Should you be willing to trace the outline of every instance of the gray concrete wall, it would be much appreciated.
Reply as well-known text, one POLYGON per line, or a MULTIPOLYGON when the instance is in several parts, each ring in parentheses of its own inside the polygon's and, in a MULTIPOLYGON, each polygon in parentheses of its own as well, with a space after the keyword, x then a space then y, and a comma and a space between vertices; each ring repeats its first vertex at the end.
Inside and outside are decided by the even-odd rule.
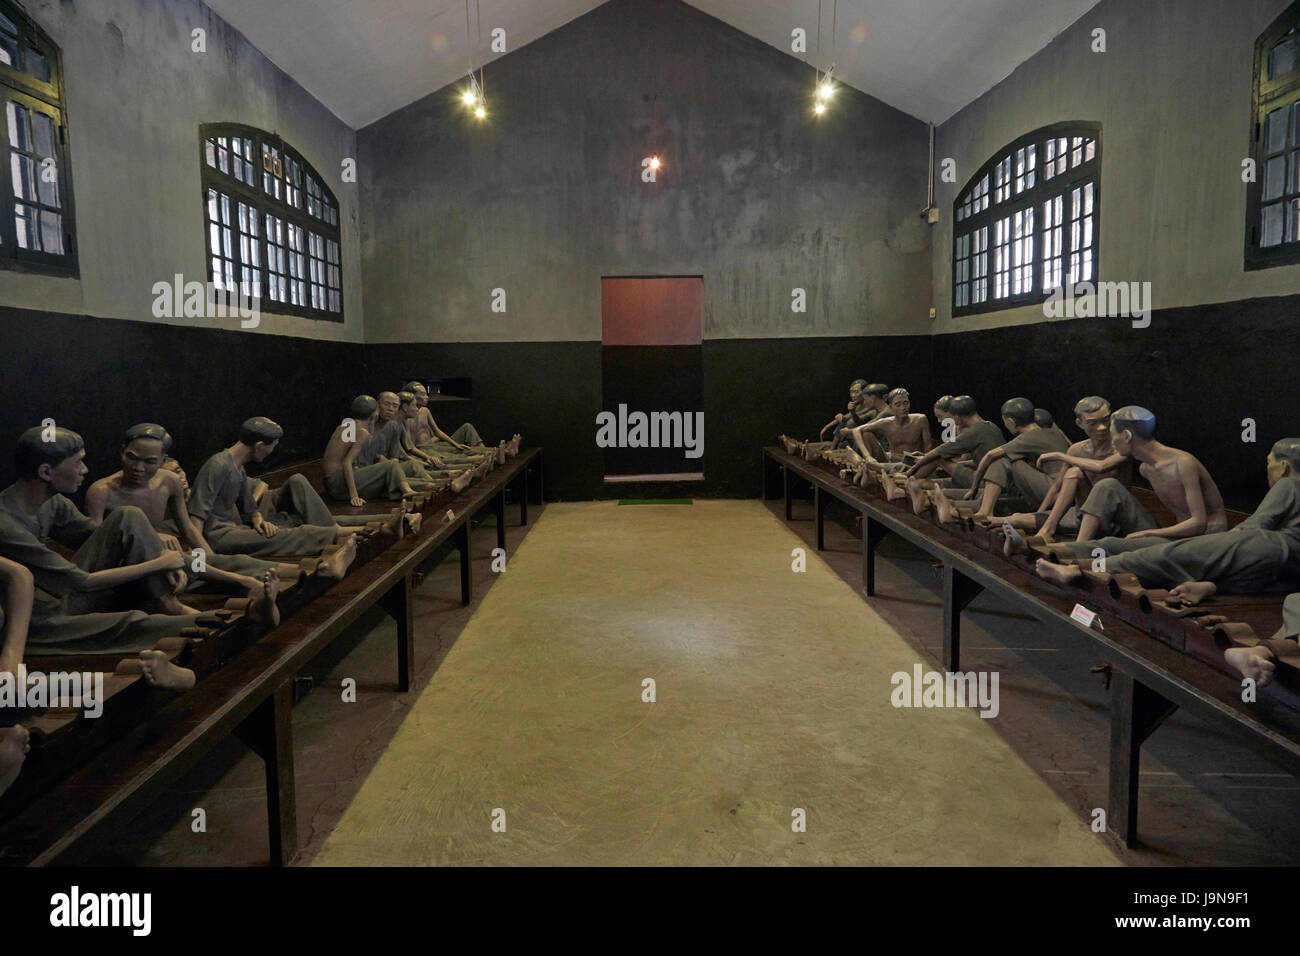
POLYGON ((615 0, 486 67, 490 119, 476 123, 457 102, 458 87, 447 87, 359 131, 368 342, 592 341, 601 336, 600 276, 703 274, 706 338, 866 335, 924 331, 929 326, 930 233, 917 213, 924 204, 928 142, 925 124, 857 91, 842 89, 822 121, 811 117, 812 68, 676 0, 615 0), (640 181, 640 160, 653 153, 666 164, 655 184, 640 181), (791 312, 793 287, 807 290, 807 313, 791 312), (506 289, 508 312, 491 312, 492 289, 506 289))
POLYGON ((933 291, 938 315, 932 330, 946 332, 1046 321, 1041 307, 1026 307, 958 318, 951 317, 952 202, 971 174, 1014 138, 1045 125, 1070 119, 1101 122, 1103 147, 1099 232, 1100 280, 1151 282, 1154 307, 1162 309, 1300 292, 1300 265, 1247 272, 1243 269, 1246 187, 1241 180, 1242 160, 1250 155, 1253 51, 1256 38, 1288 5, 1288 0, 1104 0, 1003 81, 938 128, 935 155, 957 160, 957 184, 936 184, 942 220, 933 233, 933 291), (1091 52, 1093 29, 1106 30, 1106 53, 1091 52))
POLYGON ((238 319, 156 319, 152 314, 153 284, 181 273, 189 280, 207 279, 198 131, 202 122, 240 122, 278 133, 314 165, 339 199, 346 323, 264 314, 259 328, 251 331, 357 342, 363 340, 363 300, 360 270, 357 186, 340 182, 342 158, 356 156, 356 134, 203 4, 189 0, 45 0, 27 3, 28 12, 62 49, 80 268, 80 279, 33 276, 0 269, 0 305, 135 320, 238 328, 238 319), (191 30, 206 30, 206 53, 191 52, 191 30))

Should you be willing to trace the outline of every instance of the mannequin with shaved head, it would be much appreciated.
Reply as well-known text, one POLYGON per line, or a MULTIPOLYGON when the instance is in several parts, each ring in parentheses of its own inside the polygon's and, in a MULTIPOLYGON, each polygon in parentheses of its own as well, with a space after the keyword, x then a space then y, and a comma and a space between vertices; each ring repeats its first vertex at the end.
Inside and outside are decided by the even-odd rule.
POLYGON ((430 486, 430 482, 406 477, 399 462, 389 459, 359 466, 355 463, 359 452, 369 441, 378 416, 378 401, 369 395, 359 395, 351 403, 349 418, 335 428, 327 444, 322 461, 325 491, 333 500, 345 501, 354 507, 362 507, 367 499, 379 497, 395 500, 414 493, 416 482, 422 490, 430 486))
MULTIPOLYGON (((1126 551, 1107 558, 1107 573, 1133 573, 1145 589, 1168 588, 1174 601, 1195 605, 1217 591, 1234 594, 1286 593, 1300 588, 1300 439, 1288 438, 1277 441, 1267 455, 1265 470, 1270 489, 1254 513, 1234 528, 1126 551)), ((1082 574, 1080 567, 1039 559, 1036 568, 1040 576, 1062 583, 1076 582, 1082 574)))
POLYGON ((1005 401, 1001 408, 1001 415, 1004 425, 1014 438, 986 454, 977 469, 968 498, 979 496, 979 505, 975 515, 976 519, 992 516, 999 497, 1007 490, 1013 493, 1036 510, 1051 487, 1055 476, 1063 467, 1054 463, 1040 463, 1041 456, 1051 452, 1064 452, 1069 446, 1068 439, 1057 429, 1045 428, 1037 422, 1035 405, 1029 399, 1019 397, 1005 401))

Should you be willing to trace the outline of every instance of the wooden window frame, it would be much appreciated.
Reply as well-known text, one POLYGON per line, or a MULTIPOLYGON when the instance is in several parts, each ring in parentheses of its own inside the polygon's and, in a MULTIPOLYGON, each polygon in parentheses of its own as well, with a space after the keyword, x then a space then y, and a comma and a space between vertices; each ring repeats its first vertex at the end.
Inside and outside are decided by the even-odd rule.
MULTIPOLYGON (((1253 64, 1251 138, 1250 153, 1255 165, 1255 181, 1247 184, 1247 206, 1243 258, 1246 271, 1300 263, 1300 234, 1291 242, 1281 242, 1271 246, 1261 246, 1262 233, 1263 191, 1268 154, 1264 142, 1266 116, 1273 110, 1300 100, 1300 55, 1294 70, 1271 81, 1267 76, 1268 56, 1275 44, 1294 28, 1300 27, 1300 0, 1296 0, 1256 39, 1253 64)), ((1285 158, 1295 154, 1295 162, 1300 163, 1300 130, 1291 129, 1290 124, 1300 125, 1300 106, 1292 110, 1285 144, 1280 155, 1285 158)), ((1288 190, 1284 184, 1280 197, 1267 203, 1282 206, 1284 230, 1286 205, 1293 199, 1300 199, 1300 192, 1288 190)))
POLYGON ((336 196, 310 162, 277 135, 241 123, 210 123, 199 126, 199 154, 205 247, 205 280, 214 285, 213 258, 229 259, 233 264, 234 286, 248 295, 252 291, 242 282, 245 269, 255 273, 261 295, 259 306, 263 313, 284 314, 331 322, 345 322, 343 281, 340 260, 337 289, 326 285, 325 308, 312 307, 310 234, 320 236, 323 250, 335 242, 341 260, 341 210, 336 196), (208 164, 207 143, 222 137, 252 141, 252 185, 243 178, 208 164), (231 256, 213 250, 213 233, 209 210, 209 189, 230 197, 232 241, 231 256), (257 244, 256 262, 246 262, 241 250, 238 208, 241 202, 256 213, 257 233, 249 239, 257 244), (286 279, 287 288, 300 281, 302 303, 273 299, 271 277, 286 279), (301 271, 296 276, 289 244, 289 227, 302 229, 301 271), (274 217, 281 225, 282 243, 272 244, 267 216, 274 217), (319 201, 324 217, 310 213, 308 185, 312 180, 319 189, 310 195, 319 201), (284 254, 284 270, 274 269, 270 254, 273 245, 284 254), (330 310, 331 292, 337 293, 338 310, 330 310), (302 181, 294 185, 289 178, 296 167, 302 181), (299 204, 295 205, 289 200, 295 189, 299 204), (277 188, 278 198, 268 188, 268 183, 277 188))
MULTIPOLYGON (((12 179, 13 145, 9 141, 7 120, 0 119, 0 145, 3 149, 3 199, 0 203, 0 269, 69 278, 80 278, 67 113, 63 95, 64 86, 61 50, 28 15, 9 0, 0 0, 0 12, 18 28, 20 52, 30 49, 40 54, 50 67, 50 81, 43 81, 10 65, 0 64, 0 98, 14 101, 50 116, 54 123, 55 137, 54 148, 64 251, 58 254, 19 248, 16 222, 16 206, 30 204, 15 197, 12 179)), ((0 108, 0 118, 6 111, 0 108)))
MULTIPOLYGON (((953 202, 952 265, 950 272, 952 316, 984 314, 1029 305, 1041 305, 1055 290, 1043 288, 1044 249, 1042 208, 1045 202, 1065 195, 1062 255, 1064 288, 1070 269, 1070 191, 1091 182, 1093 187, 1092 230, 1092 283, 1098 281, 1099 271, 1102 134, 1100 123, 1073 121, 1048 125, 1023 135, 996 151, 967 181, 953 202), (1016 213, 1032 210, 1032 255, 1029 291, 994 299, 997 276, 995 261, 997 223, 1005 219, 1014 221, 1016 213), (1068 168, 1049 179, 1044 176, 1047 142, 1051 140, 1078 137, 1094 141, 1094 156, 1068 168), (1034 184, 1018 193, 1013 190, 999 202, 998 167, 1011 158, 1009 183, 1017 181, 1015 153, 1032 145, 1035 149, 1034 184), (987 284, 987 298, 974 302, 976 267, 975 234, 987 228, 983 278, 987 284), (959 306, 958 241, 965 236, 971 237, 966 258, 966 303, 959 306), (984 177, 988 177, 987 190, 983 190, 984 177)), ((1009 273, 1023 266, 1008 266, 1009 273)))

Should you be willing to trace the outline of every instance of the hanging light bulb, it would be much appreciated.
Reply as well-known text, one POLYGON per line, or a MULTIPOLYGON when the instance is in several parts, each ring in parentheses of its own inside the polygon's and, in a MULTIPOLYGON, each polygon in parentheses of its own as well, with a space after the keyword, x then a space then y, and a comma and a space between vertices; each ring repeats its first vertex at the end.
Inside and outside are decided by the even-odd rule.
POLYGON ((477 97, 472 87, 467 87, 462 94, 462 100, 465 105, 472 106, 477 102, 477 97))
POLYGON ((819 115, 825 112, 826 107, 824 103, 819 101, 815 104, 814 108, 814 112, 819 115))
POLYGON ((475 109, 475 116, 480 119, 485 118, 487 114, 484 103, 480 102, 475 109))

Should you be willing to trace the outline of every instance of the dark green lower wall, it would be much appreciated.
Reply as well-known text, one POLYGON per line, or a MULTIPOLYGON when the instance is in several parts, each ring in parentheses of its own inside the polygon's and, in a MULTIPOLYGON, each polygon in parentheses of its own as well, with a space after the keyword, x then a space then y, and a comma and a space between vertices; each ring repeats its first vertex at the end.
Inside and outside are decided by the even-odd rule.
MULTIPOLYGON (((1141 403, 1158 414, 1160 439, 1197 454, 1214 475, 1231 507, 1252 510, 1265 489, 1262 459, 1274 439, 1300 434, 1300 417, 1293 411, 1300 340, 1300 296, 1248 300, 1155 312, 1149 329, 1133 329, 1128 319, 1081 319, 939 336, 706 340, 701 349, 705 441, 704 482, 645 486, 604 484, 602 453, 595 443, 596 414, 603 410, 600 342, 359 345, 0 308, 5 401, 0 404, 0 435, 9 439, 48 416, 86 436, 91 479, 116 469, 118 441, 124 428, 143 419, 161 421, 177 439, 176 455, 192 473, 207 455, 234 440, 239 421, 263 413, 287 427, 286 439, 269 464, 316 456, 354 394, 397 387, 408 378, 472 378, 473 401, 434 406, 441 425, 449 431, 468 418, 492 441, 521 430, 527 444, 546 446, 546 494, 553 500, 654 496, 752 497, 760 492, 759 448, 783 431, 809 438, 843 405, 849 380, 862 377, 912 389, 915 411, 927 411, 937 394, 970 392, 991 418, 1004 399, 1023 394, 1052 411, 1074 437, 1071 409, 1079 397, 1097 392, 1116 404, 1141 403), (1242 418, 1256 420, 1257 443, 1242 443, 1242 418)), ((10 455, 0 451, 0 482, 13 480, 10 455)))
POLYGON ((1144 405, 1157 415, 1159 440, 1196 454, 1214 477, 1230 507, 1251 511, 1267 489, 1262 460, 1276 439, 1300 435, 1300 416, 1297 412, 1297 360, 1300 356, 1300 295, 1245 300, 1153 312, 1149 328, 1133 329, 1130 319, 1104 318, 1077 319, 933 337, 932 348, 935 386, 949 392, 967 391, 976 398, 985 417, 993 416, 1003 400, 1022 394, 1052 411, 1071 437, 1082 438, 1072 424, 1074 402, 1088 394, 1102 394, 1116 407, 1128 404, 1144 405), (1242 442, 1242 419, 1256 420, 1257 442, 1242 442))

